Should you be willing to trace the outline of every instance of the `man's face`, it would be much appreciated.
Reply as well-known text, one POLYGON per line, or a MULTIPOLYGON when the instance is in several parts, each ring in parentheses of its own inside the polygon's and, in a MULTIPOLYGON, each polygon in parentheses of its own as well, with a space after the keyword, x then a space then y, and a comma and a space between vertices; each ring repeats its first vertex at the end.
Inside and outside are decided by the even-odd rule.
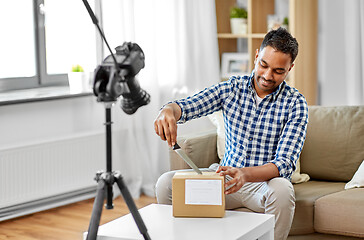
POLYGON ((259 52, 257 50, 254 63, 255 65, 255 70, 254 83, 255 89, 260 97, 263 97, 271 93, 284 81, 294 64, 291 63, 291 59, 290 55, 280 52, 269 46, 266 46, 263 50, 259 52))

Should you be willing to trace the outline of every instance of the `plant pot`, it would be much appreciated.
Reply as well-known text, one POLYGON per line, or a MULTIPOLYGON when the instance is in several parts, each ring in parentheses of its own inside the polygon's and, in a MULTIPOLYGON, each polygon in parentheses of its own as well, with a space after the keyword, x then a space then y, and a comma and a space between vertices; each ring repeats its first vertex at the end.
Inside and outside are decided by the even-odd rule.
POLYGON ((80 93, 85 91, 89 89, 89 83, 87 75, 85 72, 71 72, 69 73, 68 74, 68 78, 70 90, 70 93, 80 93))
POLYGON ((230 20, 231 30, 232 34, 246 34, 247 32, 247 19, 243 18, 231 18, 230 20))

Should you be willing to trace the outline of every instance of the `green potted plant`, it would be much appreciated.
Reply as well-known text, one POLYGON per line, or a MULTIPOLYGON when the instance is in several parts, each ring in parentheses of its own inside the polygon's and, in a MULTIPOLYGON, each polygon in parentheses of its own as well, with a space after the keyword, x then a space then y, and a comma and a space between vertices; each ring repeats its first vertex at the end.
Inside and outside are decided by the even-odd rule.
POLYGON ((87 77, 82 66, 78 64, 71 66, 71 72, 68 73, 68 77, 70 90, 70 93, 80 93, 86 90, 88 86, 87 77))
POLYGON ((282 26, 280 26, 288 30, 289 24, 288 16, 287 18, 286 16, 283 20, 282 26))
POLYGON ((82 69, 82 65, 81 67, 78 63, 77 65, 73 65, 72 67, 72 71, 70 72, 84 72, 83 67, 82 69))
POLYGON ((230 18, 231 32, 234 34, 246 34, 247 32, 247 20, 248 14, 245 8, 236 7, 232 7, 230 11, 230 18))

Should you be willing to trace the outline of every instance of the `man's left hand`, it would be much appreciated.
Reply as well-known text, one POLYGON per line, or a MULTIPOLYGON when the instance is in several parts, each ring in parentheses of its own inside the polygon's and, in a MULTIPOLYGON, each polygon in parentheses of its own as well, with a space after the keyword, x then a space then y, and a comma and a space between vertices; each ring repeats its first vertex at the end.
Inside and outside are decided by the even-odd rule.
POLYGON ((219 166, 219 167, 216 172, 216 173, 220 173, 220 176, 224 176, 228 175, 232 177, 233 178, 229 181, 225 183, 225 190, 226 188, 225 194, 231 194, 236 192, 245 184, 247 175, 244 172, 244 168, 238 168, 227 166, 219 166), (230 185, 231 187, 228 189, 227 189, 230 185))

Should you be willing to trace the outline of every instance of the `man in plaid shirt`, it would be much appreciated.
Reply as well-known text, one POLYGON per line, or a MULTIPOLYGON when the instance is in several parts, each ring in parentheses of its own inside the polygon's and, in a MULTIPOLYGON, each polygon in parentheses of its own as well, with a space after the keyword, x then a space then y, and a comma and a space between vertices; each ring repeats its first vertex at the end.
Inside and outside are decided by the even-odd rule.
MULTIPOLYGON (((289 86, 284 81, 292 68, 298 52, 298 43, 284 28, 271 31, 266 35, 259 50, 256 51, 254 70, 250 76, 233 76, 228 81, 220 83, 204 90, 190 97, 166 104, 161 110, 154 123, 156 133, 171 146, 175 145, 177 134, 177 123, 182 123, 221 110, 223 114, 226 138, 225 147, 225 153, 220 165, 212 165, 209 170, 213 170, 230 179, 226 184, 226 208, 231 209, 241 207, 246 207, 256 212, 262 212, 274 214, 276 219, 275 232, 275 239, 286 239, 288 235, 294 215, 295 201, 294 189, 290 181, 305 140, 308 118, 307 103, 303 95, 299 93, 296 89, 289 86)), ((174 172, 167 172, 160 177, 156 186, 157 199, 159 203, 171 204, 171 182, 174 172)))

